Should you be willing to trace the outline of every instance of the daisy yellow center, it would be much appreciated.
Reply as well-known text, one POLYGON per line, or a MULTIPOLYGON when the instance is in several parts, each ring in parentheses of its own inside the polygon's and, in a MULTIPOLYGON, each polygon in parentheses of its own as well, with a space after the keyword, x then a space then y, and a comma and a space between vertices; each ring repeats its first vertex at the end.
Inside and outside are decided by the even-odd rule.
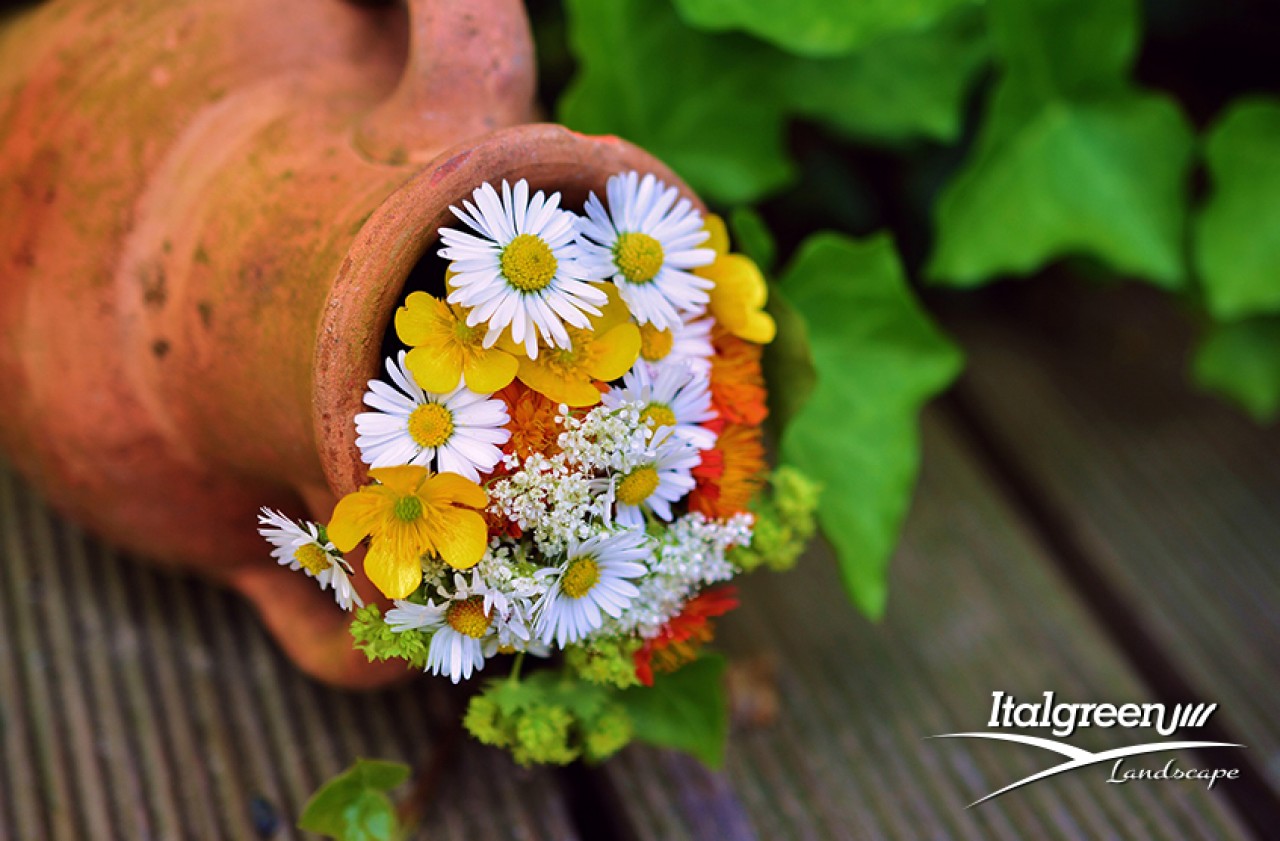
POLYGON ((492 621, 490 616, 484 612, 484 596, 473 596, 466 599, 453 602, 446 613, 446 621, 449 626, 460 634, 477 639, 483 638, 492 621))
POLYGON ((618 485, 616 491, 616 498, 620 503, 631 506, 638 506, 652 495, 659 485, 659 476, 656 468, 652 466, 644 466, 635 469, 625 475, 618 485))
POLYGON ((313 575, 318 575, 330 566, 329 555, 319 546, 314 543, 308 543, 298 548, 294 553, 293 559, 299 563, 303 568, 313 575))
POLYGON ((417 445, 430 448, 439 447, 448 442, 454 431, 453 414, 443 405, 432 403, 425 403, 414 410, 408 418, 408 433, 417 445))
POLYGON ((658 328, 650 322, 640 326, 641 342, 641 357, 650 362, 657 362, 669 355, 673 348, 674 340, 672 331, 658 328))
POLYGON ((510 285, 524 292, 537 292, 547 287, 554 279, 558 266, 558 262, 549 245, 542 238, 529 234, 520 234, 510 241, 503 250, 500 259, 500 268, 503 275, 510 285))
POLYGON ((581 598, 591 591, 600 579, 600 571, 598 562, 594 558, 587 556, 582 556, 574 559, 570 562, 563 575, 560 584, 562 592, 567 596, 574 599, 581 598))
POLYGON ((653 428, 674 427, 677 423, 677 419, 672 409, 665 405, 657 403, 650 403, 641 413, 640 418, 642 422, 653 421, 653 428))
POLYGON ((423 513, 423 505, 420 499, 416 496, 402 496, 396 500, 394 508, 394 514, 396 518, 404 522, 411 522, 415 521, 421 517, 423 513))
POLYGON ((658 273, 662 267, 665 255, 661 243, 650 235, 638 232, 626 232, 619 234, 613 250, 616 265, 628 281, 639 284, 651 281, 658 273))

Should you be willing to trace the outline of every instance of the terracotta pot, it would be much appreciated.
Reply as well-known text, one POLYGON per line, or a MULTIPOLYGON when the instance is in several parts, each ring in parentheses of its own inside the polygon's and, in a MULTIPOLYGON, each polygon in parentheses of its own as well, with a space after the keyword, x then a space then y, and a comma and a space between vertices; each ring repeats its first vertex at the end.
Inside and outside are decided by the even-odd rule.
POLYGON ((66 514, 113 542, 156 564, 198 573, 243 592, 291 658, 319 680, 352 687, 377 685, 406 675, 401 666, 371 666, 351 646, 344 615, 306 577, 275 566, 255 528, 259 505, 326 520, 337 497, 365 481, 352 429, 366 381, 380 370, 381 344, 411 268, 431 249, 448 208, 481 182, 526 177, 535 187, 559 189, 574 203, 616 171, 635 167, 678 184, 672 173, 646 153, 617 139, 584 137, 552 125, 520 125, 533 118, 534 63, 527 23, 519 0, 416 0, 406 8, 324 0, 131 0, 48 3, 9 21, 0 33, 0 392, 5 400, 0 442, 17 467, 66 514))

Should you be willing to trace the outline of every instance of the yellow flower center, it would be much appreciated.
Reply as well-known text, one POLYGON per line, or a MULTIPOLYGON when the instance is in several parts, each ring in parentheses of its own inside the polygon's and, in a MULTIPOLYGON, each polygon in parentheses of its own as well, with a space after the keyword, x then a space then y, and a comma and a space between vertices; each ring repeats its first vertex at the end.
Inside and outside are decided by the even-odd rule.
POLYGON ((330 566, 329 555, 319 546, 314 543, 307 543, 296 550, 292 558, 313 575, 317 576, 330 566))
POLYGON ((465 316, 454 320, 454 335, 458 344, 469 347, 481 344, 486 329, 483 323, 468 327, 465 316))
POLYGON ((656 362, 664 358, 672 351, 674 342, 672 331, 658 328, 650 322, 639 326, 641 337, 641 357, 648 361, 656 362))
POLYGON ((473 596, 466 599, 453 602, 446 613, 446 621, 448 625, 460 634, 477 639, 483 638, 492 621, 490 616, 484 612, 484 596, 473 596))
POLYGON ((644 466, 635 469, 625 475, 618 485, 616 491, 616 498, 620 503, 632 506, 638 506, 652 495, 659 485, 659 476, 656 468, 652 466, 644 466))
POLYGON ((599 564, 595 559, 589 556, 582 556, 574 559, 570 562, 563 575, 560 584, 562 592, 567 596, 574 599, 581 598, 591 591, 600 579, 599 564))
POLYGON ((634 284, 647 283, 655 277, 662 267, 665 255, 661 243, 653 237, 639 232, 624 232, 619 235, 613 250, 615 263, 626 279, 634 284))
POLYGON ((416 496, 411 495, 401 497, 397 499, 394 507, 394 513, 397 518, 404 522, 411 522, 415 521, 421 517, 423 513, 423 505, 420 499, 416 496))
POLYGON ((524 292, 537 292, 547 287, 554 278, 558 267, 558 262, 549 245, 542 238, 529 234, 519 234, 503 249, 500 259, 500 268, 503 275, 510 285, 524 292))
POLYGON ((546 366, 559 377, 567 379, 578 379, 589 376, 587 368, 594 355, 592 351, 593 334, 589 331, 567 326, 566 331, 570 339, 571 347, 567 349, 557 347, 543 351, 546 366))
POLYGON ((415 409, 408 418, 408 432, 415 443, 422 447, 439 447, 446 443, 451 437, 454 431, 453 417, 451 412, 442 405, 434 403, 426 403, 415 409))
POLYGON ((677 423, 677 419, 672 409, 665 405, 657 403, 650 403, 641 413, 640 418, 642 422, 653 421, 653 428, 674 427, 677 423))

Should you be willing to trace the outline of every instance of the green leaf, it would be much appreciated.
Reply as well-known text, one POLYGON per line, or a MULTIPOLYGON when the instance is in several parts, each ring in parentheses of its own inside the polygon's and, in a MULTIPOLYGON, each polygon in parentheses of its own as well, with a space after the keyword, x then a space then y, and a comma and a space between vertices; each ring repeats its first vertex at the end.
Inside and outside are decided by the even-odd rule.
POLYGON ((1192 367, 1193 377, 1200 386, 1235 401, 1259 423, 1270 422, 1280 416, 1280 317, 1266 317, 1212 326, 1197 348, 1192 367))
POLYGON ((1191 131, 1175 103, 1161 96, 1133 95, 1088 102, 1051 101, 1023 123, 999 115, 1002 108, 1010 107, 1007 87, 997 97, 986 135, 977 153, 944 192, 936 207, 937 241, 928 269, 930 278, 966 288, 1003 274, 1029 274, 1057 257, 1080 253, 1098 257, 1119 271, 1146 277, 1166 288, 1179 288, 1185 279, 1182 257, 1186 183, 1193 146, 1191 131))
POLYGON ((964 7, 931 28, 893 33, 848 56, 829 60, 794 60, 780 76, 789 111, 823 123, 850 137, 898 143, 918 137, 953 142, 961 132, 965 99, 978 70, 984 65, 990 53, 982 14, 964 7))
POLYGON ((736 208, 731 212, 728 222, 738 249, 755 262, 764 273, 771 272, 776 256, 776 243, 767 225, 757 212, 751 208, 743 206, 736 208))
POLYGON ((385 792, 405 782, 411 770, 402 763, 359 759, 353 766, 324 785, 306 804, 298 825, 302 830, 323 834, 342 841, 393 841, 400 837, 401 831, 395 807, 385 792))
POLYGON ((962 365, 961 354, 923 312, 906 282, 891 240, 884 234, 862 241, 826 232, 807 239, 782 279, 780 288, 806 322, 817 379, 813 392, 783 433, 782 463, 794 465, 823 485, 818 520, 837 552, 844 581, 854 603, 873 618, 882 615, 886 598, 886 567, 908 508, 919 465, 918 413, 924 403, 954 380, 962 365))
POLYGON ((588 133, 614 133, 644 147, 674 168, 692 187, 708 197, 727 204, 745 203, 780 187, 792 177, 793 169, 785 148, 782 113, 773 80, 778 54, 763 44, 738 36, 710 36, 686 28, 665 0, 568 0, 570 46, 579 61, 580 70, 559 104, 559 119, 571 128, 588 133))
POLYGON ((951 9, 973 0, 809 0, 675 0, 681 15, 692 26, 710 30, 741 29, 795 53, 811 57, 832 56, 847 54, 889 32, 923 29, 951 9))
POLYGON ((777 334, 773 342, 765 346, 762 362, 763 369, 768 386, 769 423, 779 438, 811 395, 817 380, 806 322, 789 302, 784 291, 776 284, 771 283, 766 308, 777 324, 777 334))
POLYGON ((653 687, 635 687, 619 692, 616 697, 624 706, 631 717, 636 738, 649 744, 677 749, 690 753, 711 768, 718 769, 722 766, 728 729, 727 707, 723 683, 724 659, 717 655, 704 654, 697 660, 670 674, 655 673, 653 687))
POLYGON ((1209 309, 1219 319, 1233 320, 1247 316, 1280 311, 1280 99, 1256 99, 1237 102, 1210 131, 1204 152, 1214 191, 1196 220, 1194 234, 1195 260, 1209 309))

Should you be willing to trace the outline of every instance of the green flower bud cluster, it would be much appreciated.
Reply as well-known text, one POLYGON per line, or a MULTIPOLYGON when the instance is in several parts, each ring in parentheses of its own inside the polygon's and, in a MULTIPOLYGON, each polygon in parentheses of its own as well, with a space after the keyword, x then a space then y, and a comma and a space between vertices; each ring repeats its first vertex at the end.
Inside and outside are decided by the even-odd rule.
POLYGON ((770 476, 771 493, 760 496, 752 508, 755 519, 752 541, 749 546, 736 548, 730 554, 730 560, 746 572, 764 566, 776 571, 784 571, 793 567, 816 531, 815 513, 820 493, 820 486, 794 467, 780 466, 770 476))
POLYGON ((370 662, 398 658, 406 660, 412 667, 421 670, 426 668, 428 649, 431 635, 421 630, 409 629, 397 632, 386 623, 377 604, 371 604, 358 609, 350 626, 350 632, 358 649, 364 652, 370 662))
POLYGON ((603 760, 625 746, 632 739, 632 722, 625 709, 610 698, 607 690, 556 671, 542 671, 522 680, 499 679, 489 682, 482 693, 473 697, 464 718, 464 727, 482 743, 508 749, 519 764, 526 765, 537 763, 563 765, 580 758, 594 762, 603 760))
POLYGON ((593 640, 565 649, 565 663, 575 675, 593 684, 623 689, 639 684, 635 666, 634 655, 643 643, 638 637, 616 637, 607 639, 593 640))

